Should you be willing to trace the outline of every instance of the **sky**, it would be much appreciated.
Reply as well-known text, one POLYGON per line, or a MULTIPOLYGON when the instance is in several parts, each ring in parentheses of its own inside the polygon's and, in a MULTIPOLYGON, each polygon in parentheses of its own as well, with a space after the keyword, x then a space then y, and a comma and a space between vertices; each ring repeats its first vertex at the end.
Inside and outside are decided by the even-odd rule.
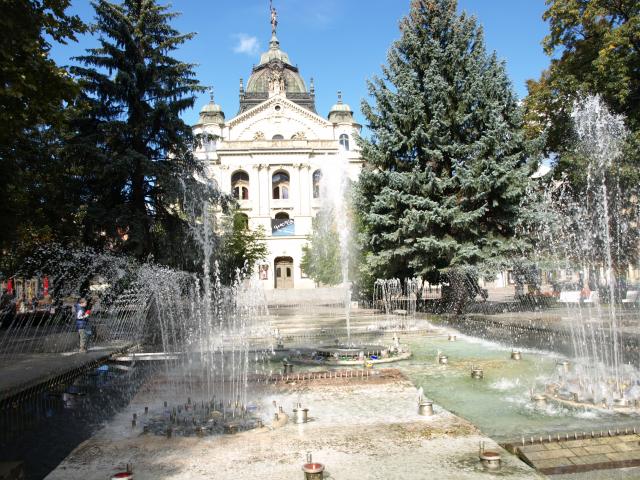
MULTIPOLYGON (((360 108, 361 100, 367 97, 366 80, 380 73, 390 46, 399 36, 398 22, 409 10, 409 0, 272 0, 278 13, 278 36, 281 48, 298 67, 308 87, 310 77, 314 78, 316 93, 316 108, 319 114, 326 117, 330 108, 336 101, 336 91, 342 90, 344 101, 354 109, 357 122, 364 123, 360 108)), ((244 78, 245 86, 253 64, 257 63, 261 52, 267 50, 271 31, 268 0, 172 0, 172 10, 182 13, 172 24, 180 32, 193 32, 197 35, 173 53, 175 58, 198 65, 194 68, 202 85, 214 87, 215 101, 222 106, 228 120, 238 112, 239 78, 244 78)), ((539 77, 541 71, 549 65, 549 59, 543 52, 541 43, 549 28, 541 18, 545 9, 544 0, 459 0, 459 10, 475 15, 484 30, 487 50, 496 51, 499 58, 505 61, 515 91, 521 99, 526 95, 526 80, 539 77)), ((73 64, 72 57, 83 54, 85 49, 96 45, 96 38, 86 34, 76 43, 52 47, 52 57, 61 65, 73 64)), ((69 12, 77 14, 88 23, 93 21, 94 14, 89 0, 73 0, 69 12)), ((182 115, 189 125, 196 123, 199 109, 209 101, 209 94, 202 93, 193 107, 182 115)))

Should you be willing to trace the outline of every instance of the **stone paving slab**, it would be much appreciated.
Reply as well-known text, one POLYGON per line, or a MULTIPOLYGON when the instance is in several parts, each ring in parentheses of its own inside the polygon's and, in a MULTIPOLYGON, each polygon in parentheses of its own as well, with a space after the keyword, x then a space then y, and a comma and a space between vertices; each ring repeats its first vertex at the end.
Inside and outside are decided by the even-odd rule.
POLYGON ((604 437, 588 438, 573 440, 518 446, 512 445, 511 450, 515 449, 520 457, 539 471, 548 475, 568 474, 598 470, 635 467, 640 465, 640 435, 634 434, 623 434, 604 437))

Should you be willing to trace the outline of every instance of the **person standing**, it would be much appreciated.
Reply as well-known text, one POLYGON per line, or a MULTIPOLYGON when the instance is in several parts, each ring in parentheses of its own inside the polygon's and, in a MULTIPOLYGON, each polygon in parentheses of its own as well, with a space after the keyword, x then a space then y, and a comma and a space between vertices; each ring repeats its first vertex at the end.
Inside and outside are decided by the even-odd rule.
POLYGON ((87 337, 86 332, 88 324, 88 318, 89 314, 86 309, 87 305, 86 299, 81 298, 76 305, 76 329, 79 335, 79 352, 83 353, 87 353, 87 337))

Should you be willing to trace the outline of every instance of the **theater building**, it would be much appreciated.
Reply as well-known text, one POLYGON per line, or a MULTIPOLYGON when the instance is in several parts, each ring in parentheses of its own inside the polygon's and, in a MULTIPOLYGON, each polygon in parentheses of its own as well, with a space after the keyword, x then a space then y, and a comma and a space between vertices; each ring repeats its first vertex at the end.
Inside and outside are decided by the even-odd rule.
POLYGON ((272 22, 272 34, 268 51, 262 53, 259 63, 254 66, 245 86, 241 78, 239 89, 239 109, 236 115, 228 120, 222 108, 212 100, 201 109, 198 122, 194 127, 194 133, 210 133, 218 138, 196 151, 196 155, 206 163, 209 177, 216 182, 221 191, 232 194, 238 201, 241 214, 246 215, 248 228, 252 229, 263 226, 269 254, 256 268, 265 289, 307 289, 316 287, 314 283, 301 269, 302 247, 307 243, 312 227, 312 220, 324 202, 322 184, 327 172, 347 162, 346 173, 352 180, 356 179, 362 166, 362 160, 354 137, 361 131, 348 104, 342 102, 341 95, 325 117, 319 114, 316 109, 313 79, 307 84, 286 53, 281 50, 275 29, 277 22, 272 22))

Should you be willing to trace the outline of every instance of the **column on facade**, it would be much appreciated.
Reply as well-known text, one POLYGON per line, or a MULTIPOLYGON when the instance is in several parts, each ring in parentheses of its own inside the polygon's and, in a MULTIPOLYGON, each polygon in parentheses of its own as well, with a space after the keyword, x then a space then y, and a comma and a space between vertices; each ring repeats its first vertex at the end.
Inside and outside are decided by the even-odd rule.
POLYGON ((263 189, 261 182, 260 173, 261 165, 257 164, 252 164, 251 182, 250 186, 251 190, 250 193, 250 197, 252 208, 252 215, 261 216, 262 207, 262 203, 261 192, 263 189))
POLYGON ((291 185, 292 189, 291 196, 291 204, 294 208, 293 212, 296 217, 300 216, 302 213, 302 208, 301 202, 302 202, 301 179, 301 163, 293 163, 291 170, 291 185))
POLYGON ((267 164, 260 164, 259 169, 260 195, 260 216, 269 218, 271 217, 270 212, 271 185, 270 170, 270 166, 267 164))
POLYGON ((301 214, 305 216, 311 216, 311 207, 313 191, 312 187, 311 168, 310 164, 307 163, 303 164, 300 172, 301 180, 301 214))
POLYGON ((231 173, 228 165, 222 163, 219 167, 219 187, 222 192, 227 193, 231 193, 231 173))

